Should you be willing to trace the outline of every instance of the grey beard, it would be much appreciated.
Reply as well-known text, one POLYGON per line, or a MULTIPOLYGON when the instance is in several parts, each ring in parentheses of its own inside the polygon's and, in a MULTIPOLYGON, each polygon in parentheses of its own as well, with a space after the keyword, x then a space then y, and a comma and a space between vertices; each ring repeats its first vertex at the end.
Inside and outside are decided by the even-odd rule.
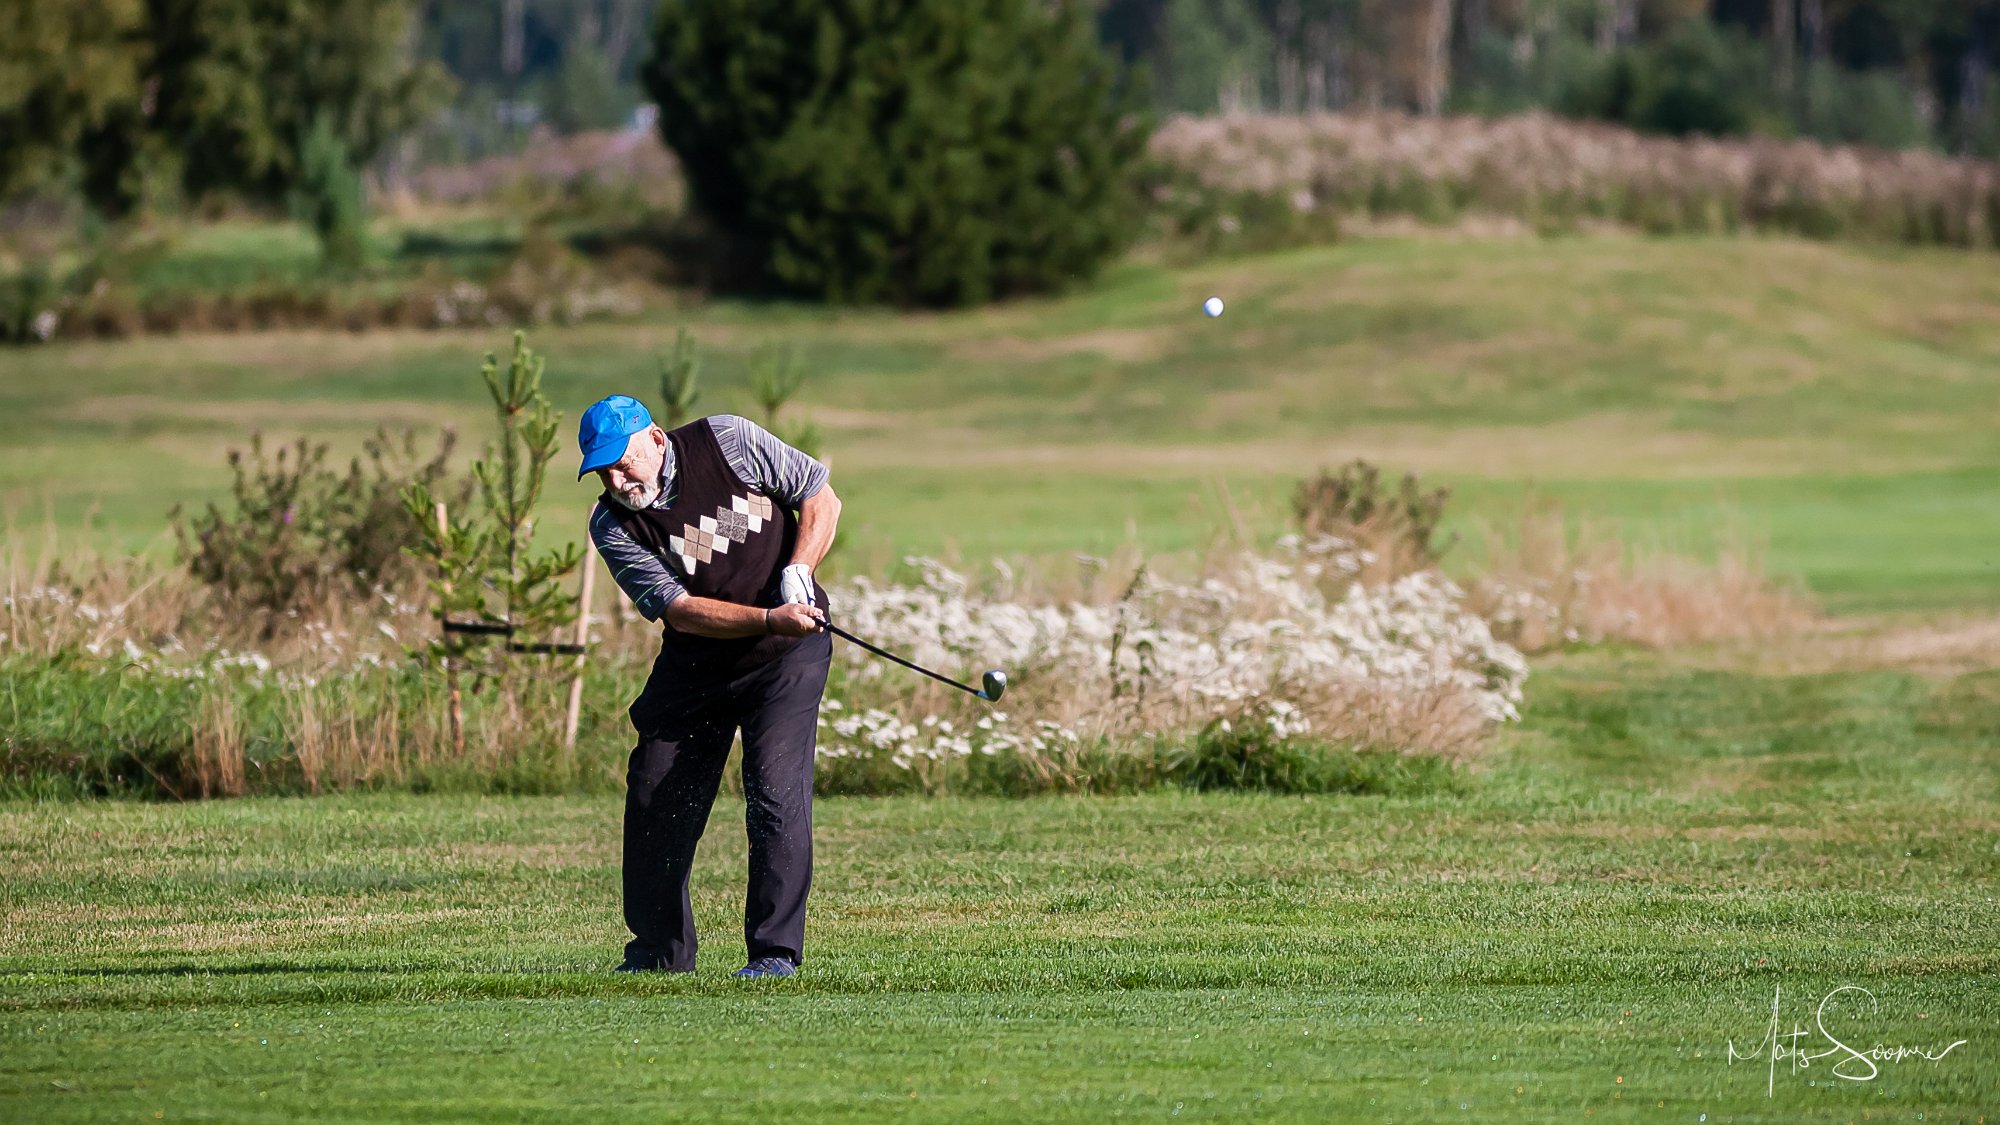
POLYGON ((611 499, 629 510, 637 511, 650 508, 660 495, 660 489, 658 485, 647 487, 639 501, 633 501, 628 498, 625 493, 614 491, 610 493, 611 499))

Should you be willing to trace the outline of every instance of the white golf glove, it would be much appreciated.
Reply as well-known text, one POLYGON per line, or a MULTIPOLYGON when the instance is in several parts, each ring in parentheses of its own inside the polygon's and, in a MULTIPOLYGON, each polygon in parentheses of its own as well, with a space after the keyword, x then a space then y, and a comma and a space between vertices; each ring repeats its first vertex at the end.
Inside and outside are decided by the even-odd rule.
POLYGON ((813 569, 803 564, 792 564, 785 567, 781 573, 781 594, 782 604, 815 604, 813 577, 813 569))

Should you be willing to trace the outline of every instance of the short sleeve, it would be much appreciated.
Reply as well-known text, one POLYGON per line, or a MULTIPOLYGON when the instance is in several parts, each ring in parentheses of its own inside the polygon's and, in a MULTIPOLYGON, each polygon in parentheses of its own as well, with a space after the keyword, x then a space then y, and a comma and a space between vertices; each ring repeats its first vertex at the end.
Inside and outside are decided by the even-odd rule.
POLYGON ((825 464, 779 439, 764 428, 740 415, 713 415, 710 420, 723 455, 741 480, 762 490, 787 507, 796 509, 825 485, 829 474, 825 464))

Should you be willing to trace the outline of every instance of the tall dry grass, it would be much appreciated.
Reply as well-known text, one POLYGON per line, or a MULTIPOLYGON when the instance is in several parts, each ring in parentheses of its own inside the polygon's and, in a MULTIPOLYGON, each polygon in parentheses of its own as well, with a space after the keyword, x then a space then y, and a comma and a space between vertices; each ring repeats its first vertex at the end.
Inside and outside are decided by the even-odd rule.
POLYGON ((192 751, 193 774, 201 797, 240 796, 245 793, 245 766, 243 733, 233 693, 221 685, 201 692, 193 720, 192 751))
MULTIPOLYGON (((1357 226, 1417 222, 1482 227, 1497 223, 1546 233, 1609 224, 1657 233, 1783 232, 1810 237, 1990 248, 2000 243, 2000 170, 1990 163, 1918 150, 1883 150, 1769 139, 1676 139, 1535 113, 1506 117, 1424 117, 1377 111, 1297 116, 1172 117, 1152 137, 1151 230, 1173 252, 1230 252, 1330 240, 1357 226)), ((381 208, 410 222, 451 219, 469 209, 588 216, 605 226, 591 255, 536 252, 532 237, 505 268, 474 279, 444 266, 392 283, 267 283, 215 293, 180 287, 142 294, 127 284, 0 279, 0 302, 21 306, 21 315, 0 318, 0 343, 190 332, 239 332, 302 327, 431 328, 510 323, 574 323, 635 315, 666 288, 703 287, 743 272, 734 249, 674 220, 686 194, 677 164, 650 131, 549 138, 519 155, 422 170, 378 191, 381 208)))
MULTIPOLYGON (((1990 247, 2000 238, 2000 169, 1991 163, 1919 150, 1885 150, 1763 138, 1675 138, 1642 134, 1616 125, 1559 118, 1540 111, 1508 116, 1419 116, 1393 112, 1357 111, 1306 115, 1173 116, 1151 138, 1150 155, 1186 180, 1160 185, 1158 203, 1190 184, 1278 205, 1272 215, 1329 216, 1327 223, 1299 220, 1289 224, 1301 235, 1337 233, 1339 217, 1411 216, 1436 223, 1478 216, 1518 220, 1540 230, 1599 220, 1659 232, 1783 231, 1821 238, 1853 238, 1990 247)), ((543 139, 523 154, 420 170, 382 198, 385 205, 408 207, 504 201, 522 194, 634 186, 679 206, 681 176, 675 159, 650 130, 543 139)), ((1259 221, 1238 208, 1212 216, 1227 225, 1259 221)))
POLYGON ((1495 626, 1495 632, 1529 654, 1567 645, 1618 642, 1652 647, 1777 636, 1807 628, 1817 617, 1817 607, 1806 591, 1770 576, 1761 551, 1738 535, 1729 536, 1710 560, 1636 551, 1608 528, 1573 519, 1556 505, 1527 508, 1513 527, 1485 527, 1485 561, 1481 577, 1470 586, 1472 605, 1495 626))
POLYGON ((10 338, 0 325, 0 342, 26 343, 65 339, 108 339, 183 333, 228 333, 323 328, 360 332, 396 328, 439 329, 472 326, 571 324, 636 315, 644 309, 651 285, 608 270, 581 254, 538 259, 524 252, 504 267, 478 280, 456 276, 441 266, 387 284, 343 281, 260 282, 247 288, 213 291, 184 287, 141 292, 128 284, 101 281, 81 291, 44 293, 24 322, 24 335, 10 338))
MULTIPOLYGON (((1139 559, 1128 576, 1101 565, 1042 584, 1009 574, 983 592, 935 564, 917 560, 918 577, 898 583, 860 581, 834 590, 835 609, 853 630, 922 662, 971 678, 984 666, 1005 666, 1015 685, 1001 708, 987 708, 842 644, 830 684, 821 747, 828 789, 956 791, 973 780, 996 792, 1067 791, 1167 777, 1164 754, 1212 727, 1255 728, 1284 745, 1311 743, 1469 757, 1512 712, 1524 666, 1458 606, 1463 596, 1435 575, 1413 575, 1377 589, 1317 555, 1295 549, 1272 557, 1238 553, 1176 580, 1153 575, 1139 559)), ((0 672, 15 679, 28 706, 14 713, 0 772, 13 778, 54 770, 91 789, 134 787, 179 797, 443 784, 522 789, 616 786, 631 736, 623 711, 649 674, 659 630, 607 597, 594 608, 580 747, 572 753, 559 735, 570 662, 523 660, 511 680, 467 683, 465 751, 452 749, 441 677, 420 655, 437 625, 422 597, 390 591, 309 608, 278 630, 230 611, 184 573, 128 559, 33 560, 8 552, 0 672)))
POLYGON ((1158 187, 1163 206, 1191 185, 1244 199, 1277 201, 1293 214, 1408 215, 1439 223, 1467 216, 1502 216, 1545 230, 1602 220, 1660 233, 1778 231, 1808 236, 1991 247, 2000 239, 2000 166, 1916 149, 1892 151, 1769 139, 1683 139, 1646 135, 1612 125, 1561 119, 1539 112, 1507 117, 1436 117, 1356 112, 1299 116, 1173 117, 1152 138, 1152 155, 1188 180, 1158 187))
MULTIPOLYGON (((1515 715, 1528 669, 1520 651, 1607 640, 1656 645, 1775 633, 1807 621, 1811 603, 1766 575, 1752 552, 1726 552, 1713 564, 1638 553, 1543 510, 1489 543, 1485 572, 1461 588, 1408 548, 1409 524, 1366 517, 1344 528, 1353 537, 1291 537, 1272 550, 1219 549, 1178 574, 1136 555, 1028 574, 999 568, 980 582, 919 559, 896 581, 858 579, 831 591, 836 615, 851 630, 920 663, 971 680, 986 666, 1007 668, 1013 683, 994 708, 839 644, 819 738, 821 791, 1036 793, 1227 783, 1297 788, 1375 784, 1325 755, 1370 750, 1443 762, 1476 758, 1515 715)), ((312 608, 267 637, 267 623, 232 615, 184 572, 129 558, 92 558, 54 544, 32 556, 13 535, 0 559, 0 675, 9 681, 10 712, 0 720, 0 786, 61 781, 77 792, 140 791, 181 798, 399 787, 538 791, 616 788, 632 738, 624 710, 649 675, 659 632, 608 589, 593 608, 580 740, 572 752, 561 737, 570 661, 523 661, 507 686, 476 680, 465 684, 465 751, 452 748, 441 673, 420 658, 437 625, 423 596, 390 590, 312 608)))
POLYGON ((300 778, 310 793, 403 784, 430 764, 430 752, 440 731, 421 713, 405 715, 400 694, 371 687, 364 680, 348 679, 288 693, 282 731, 295 752, 300 778))

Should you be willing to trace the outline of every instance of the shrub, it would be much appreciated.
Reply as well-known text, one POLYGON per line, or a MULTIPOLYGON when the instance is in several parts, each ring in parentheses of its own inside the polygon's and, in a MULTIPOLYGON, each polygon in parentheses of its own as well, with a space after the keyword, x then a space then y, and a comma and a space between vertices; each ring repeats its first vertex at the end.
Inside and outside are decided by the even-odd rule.
POLYGON ((44 262, 31 262, 17 275, 0 281, 0 341, 22 343, 46 340, 55 332, 59 322, 54 310, 62 296, 60 284, 44 262))
POLYGON ((1688 20, 1656 43, 1624 49, 1611 56, 1592 54, 1576 58, 1561 79, 1553 104, 1565 115, 1619 123, 1644 132, 1672 135, 1732 136, 1749 132, 1759 119, 1776 115, 1764 54, 1740 32, 1719 30, 1706 20, 1688 20))
POLYGON ((959 305, 1057 286, 1092 273, 1136 234, 1136 173, 1146 144, 1145 92, 1098 43, 1087 5, 1036 0, 910 0, 897 4, 811 0, 695 0, 660 7, 644 83, 660 105, 660 132, 687 170, 691 200, 722 229, 746 239, 768 280, 788 290, 832 301, 959 305))
POLYGON ((1251 190, 1219 188, 1204 181, 1194 170, 1155 160, 1148 168, 1146 194, 1150 202, 1148 237, 1170 249, 1197 258, 1280 249, 1296 245, 1338 242, 1342 223, 1336 208, 1322 204, 1311 190, 1301 189, 1282 195, 1251 190))
POLYGON ((266 638, 278 630, 280 623, 345 592, 366 595, 379 586, 392 585, 405 571, 403 551, 420 528, 401 503, 401 490, 412 483, 458 495, 469 495, 470 481, 450 481, 448 465, 455 437, 444 430, 433 454, 421 455, 412 430, 394 438, 380 429, 343 475, 326 464, 327 445, 303 438, 267 454, 261 433, 253 436, 249 451, 231 450, 232 500, 227 508, 210 503, 202 514, 187 518, 178 506, 171 515, 180 563, 230 611, 254 616, 266 638))
POLYGON ((1294 494, 1293 509, 1301 531, 1307 538, 1334 536, 1359 546, 1371 565, 1384 568, 1391 578, 1434 567, 1452 543, 1436 539, 1449 491, 1443 488, 1424 492, 1415 473, 1407 473, 1393 491, 1383 484, 1379 468, 1358 458, 1335 471, 1322 470, 1317 477, 1299 482, 1294 494))
POLYGON ((1800 115, 1802 132, 1824 142, 1862 144, 1882 148, 1916 148, 1925 143, 1927 128, 1910 92, 1893 73, 1879 71, 1855 73, 1833 65, 1817 62, 1806 69, 1805 94, 1800 115))
POLYGON ((1463 781, 1449 758, 1428 754, 1402 754, 1390 749, 1355 749, 1288 737, 1281 723, 1253 715, 1214 720, 1183 743, 1163 753, 1166 778, 1194 790, 1256 790, 1284 793, 1410 794, 1460 788, 1463 781))
POLYGON ((616 128, 624 122, 636 100, 636 91, 619 83, 613 59, 595 45, 579 39, 570 43, 555 74, 544 84, 542 97, 550 124, 560 133, 572 134, 588 130, 616 128))
POLYGON ((1619 120, 1641 131, 1680 136, 1695 134, 1725 136, 1748 132, 1769 97, 1763 52, 1741 32, 1721 32, 1706 20, 1686 20, 1656 46, 1628 56, 1631 71, 1629 99, 1619 120))

